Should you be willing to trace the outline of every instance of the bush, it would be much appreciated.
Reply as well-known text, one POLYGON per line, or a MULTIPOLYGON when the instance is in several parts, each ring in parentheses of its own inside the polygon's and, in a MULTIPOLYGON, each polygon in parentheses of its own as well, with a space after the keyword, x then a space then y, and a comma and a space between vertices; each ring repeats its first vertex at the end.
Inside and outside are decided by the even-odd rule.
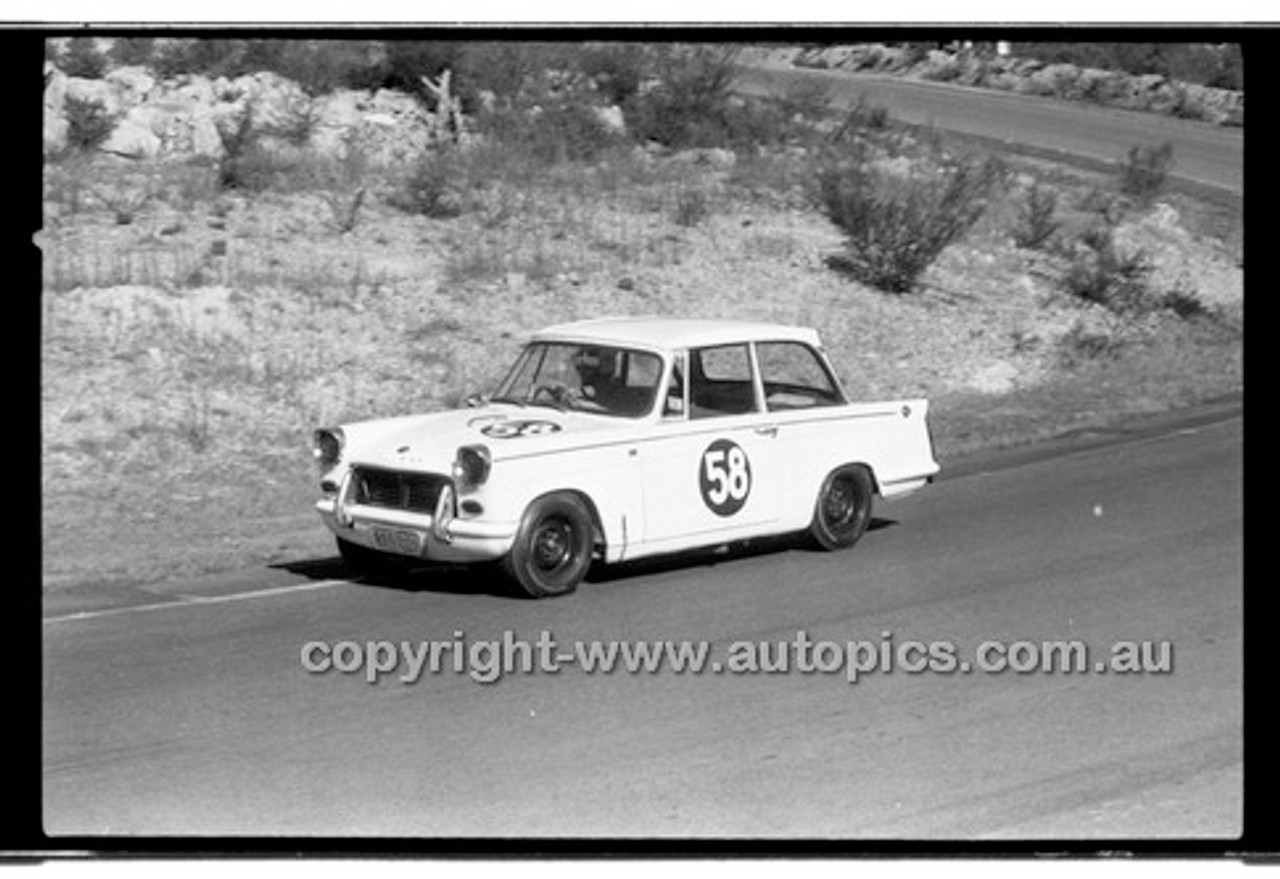
POLYGON ((888 108, 880 105, 869 105, 866 101, 865 95, 861 95, 855 105, 847 111, 842 122, 833 130, 828 139, 833 144, 853 142, 866 134, 888 131, 890 119, 888 108))
POLYGON ((645 49, 637 44, 604 44, 600 45, 590 45, 584 48, 578 60, 578 66, 582 73, 592 79, 601 95, 611 104, 622 105, 636 95, 644 79, 645 63, 645 49))
POLYGON ((663 47, 655 51, 653 62, 657 81, 652 88, 638 92, 627 101, 625 111, 634 135, 641 140, 650 140, 674 149, 720 147, 728 142, 730 102, 735 74, 734 67, 735 50, 703 47, 688 49, 677 47, 663 47))
POLYGON ((1057 202, 1057 194, 1054 190, 1037 185, 1032 187, 1020 207, 1018 224, 1013 231, 1013 239, 1016 246, 1025 249, 1039 249, 1047 244, 1061 224, 1055 217, 1057 202))
POLYGON ((598 116, 595 108, 579 103, 566 101, 528 109, 505 108, 483 113, 476 117, 475 130, 495 144, 514 150, 522 161, 533 166, 543 166, 575 161, 591 161, 623 142, 622 136, 610 130, 598 116))
POLYGON ((271 71, 298 84, 311 97, 332 92, 340 88, 365 88, 368 81, 379 71, 377 44, 370 41, 348 40, 252 40, 240 64, 246 68, 271 71))
POLYGON ((678 226, 693 227, 698 225, 706 219, 710 214, 709 200, 705 191, 695 188, 683 188, 678 192, 674 220, 678 226))
POLYGON ((440 154, 430 153, 419 158, 399 189, 389 200, 392 206, 408 213, 439 219, 451 219, 463 213, 460 194, 465 188, 465 176, 459 162, 449 153, 440 154))
POLYGON ((86 152, 100 146, 110 136, 116 124, 116 119, 99 101, 68 96, 64 104, 64 112, 67 122, 67 150, 74 152, 86 152))
POLYGON ((155 39, 150 37, 122 37, 116 39, 109 52, 109 57, 117 66, 144 66, 150 64, 155 52, 155 39))
POLYGON ((1166 142, 1158 147, 1133 146, 1129 151, 1127 160, 1120 164, 1119 169, 1121 191, 1126 195, 1133 197, 1142 204, 1148 204, 1164 187, 1167 181, 1169 171, 1173 164, 1173 147, 1171 143, 1166 142))
POLYGON ((819 81, 804 80, 788 86, 777 103, 782 113, 789 119, 796 118, 811 123, 822 121, 831 115, 833 106, 833 97, 827 86, 819 81))
POLYGON ((920 276, 948 246, 970 230, 985 212, 991 193, 1003 175, 1003 167, 992 159, 939 162, 925 172, 901 176, 881 171, 865 160, 822 165, 817 175, 817 196, 821 209, 845 235, 845 254, 832 262, 838 268, 879 289, 894 293, 910 292, 920 276))
POLYGON ((1140 316, 1153 310, 1155 304, 1146 283, 1154 268, 1144 251, 1136 250, 1127 253, 1120 250, 1115 241, 1113 227, 1102 225, 1093 228, 1081 236, 1072 260, 1063 279, 1064 288, 1075 298, 1104 307, 1117 314, 1125 316, 1140 316))
POLYGON ((1124 340, 1120 335, 1089 330, 1081 322, 1077 322, 1059 339, 1058 348, 1060 360, 1064 366, 1073 367, 1084 361, 1096 360, 1105 357, 1112 357, 1118 354, 1124 346, 1124 340))
POLYGON ((60 67, 67 76, 89 79, 101 79, 106 72, 108 58, 98 50, 96 39, 91 37, 76 37, 69 41, 65 54, 61 61, 60 67))
POLYGON ((188 74, 202 74, 212 78, 223 76, 231 78, 250 72, 260 62, 250 57, 250 41, 238 39, 206 39, 195 38, 170 40, 164 43, 156 50, 151 63, 155 73, 162 78, 171 78, 188 74))
POLYGON ((263 191, 270 185, 275 169, 271 155, 261 146, 259 134, 255 129, 254 108, 250 103, 240 116, 219 129, 224 152, 218 161, 218 184, 221 189, 240 189, 248 191, 263 191))
POLYGON ((1180 318, 1188 320, 1209 316, 1209 310, 1193 291, 1180 287, 1168 291, 1161 297, 1160 302, 1161 306, 1171 311, 1180 318))

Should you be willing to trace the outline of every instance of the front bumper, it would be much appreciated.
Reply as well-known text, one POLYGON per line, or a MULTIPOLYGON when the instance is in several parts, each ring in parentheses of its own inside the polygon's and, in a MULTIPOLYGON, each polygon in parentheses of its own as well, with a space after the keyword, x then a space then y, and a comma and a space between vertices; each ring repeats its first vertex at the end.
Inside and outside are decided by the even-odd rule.
POLYGON ((498 559, 509 553, 519 524, 459 518, 455 515, 453 490, 442 496, 434 514, 354 503, 350 498, 349 479, 345 479, 338 491, 317 501, 316 508, 326 526, 341 539, 373 549, 409 557, 450 562, 466 562, 498 559))

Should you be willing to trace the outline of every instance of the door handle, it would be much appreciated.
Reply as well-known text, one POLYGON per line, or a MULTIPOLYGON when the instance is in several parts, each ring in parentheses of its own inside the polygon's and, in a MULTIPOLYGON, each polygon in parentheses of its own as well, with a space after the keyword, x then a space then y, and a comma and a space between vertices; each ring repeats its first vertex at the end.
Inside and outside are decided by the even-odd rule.
POLYGON ((778 430, 778 425, 770 425, 768 426, 761 426, 754 429, 756 433, 763 436, 776 437, 778 430))

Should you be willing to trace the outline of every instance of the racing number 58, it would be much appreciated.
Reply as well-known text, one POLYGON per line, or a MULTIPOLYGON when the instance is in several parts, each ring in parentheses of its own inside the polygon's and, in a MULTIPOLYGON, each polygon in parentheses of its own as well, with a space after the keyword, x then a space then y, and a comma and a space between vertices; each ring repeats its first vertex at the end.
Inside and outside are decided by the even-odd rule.
POLYGON ((743 449, 731 441, 722 439, 712 443, 703 453, 700 477, 700 486, 703 499, 707 506, 718 515, 727 516, 736 513, 745 503, 751 489, 751 474, 749 461, 743 449))

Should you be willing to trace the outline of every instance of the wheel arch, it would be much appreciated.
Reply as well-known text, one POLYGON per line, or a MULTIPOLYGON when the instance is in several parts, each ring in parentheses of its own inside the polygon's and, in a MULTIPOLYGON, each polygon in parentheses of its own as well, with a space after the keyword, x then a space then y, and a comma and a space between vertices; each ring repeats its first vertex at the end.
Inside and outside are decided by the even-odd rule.
POLYGON ((591 522, 593 546, 603 551, 607 549, 608 541, 597 505, 589 492, 579 487, 570 486, 559 488, 554 488, 543 491, 532 497, 526 504, 521 516, 540 501, 548 497, 568 495, 575 497, 582 502, 588 512, 591 522))
POLYGON ((821 485, 821 480, 825 480, 827 476, 836 471, 843 468, 856 466, 865 469, 870 477, 873 493, 878 496, 883 496, 881 491, 880 482, 876 472, 876 468, 871 461, 864 459, 855 459, 837 463, 830 467, 823 473, 819 484, 821 485))

